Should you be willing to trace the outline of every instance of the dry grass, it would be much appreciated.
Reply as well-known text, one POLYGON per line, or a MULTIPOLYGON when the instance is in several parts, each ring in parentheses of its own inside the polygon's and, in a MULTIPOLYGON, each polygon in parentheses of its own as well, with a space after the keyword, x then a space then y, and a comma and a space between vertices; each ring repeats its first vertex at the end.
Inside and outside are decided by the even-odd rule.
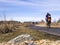
MULTIPOLYGON (((47 39, 52 40, 60 40, 60 37, 51 35, 41 32, 37 31, 39 30, 30 29, 23 26, 26 26, 26 24, 23 25, 19 26, 15 26, 11 29, 15 29, 15 31, 7 33, 2 34, 1 32, 0 35, 0 42, 6 42, 14 38, 19 35, 24 34, 30 34, 34 39, 35 40, 47 39), (48 39, 48 37, 49 37, 49 38, 48 39)), ((11 25, 13 25, 11 24, 9 25, 7 26, 9 27, 11 25)), ((3 26, 2 29, 3 31, 3 26)))

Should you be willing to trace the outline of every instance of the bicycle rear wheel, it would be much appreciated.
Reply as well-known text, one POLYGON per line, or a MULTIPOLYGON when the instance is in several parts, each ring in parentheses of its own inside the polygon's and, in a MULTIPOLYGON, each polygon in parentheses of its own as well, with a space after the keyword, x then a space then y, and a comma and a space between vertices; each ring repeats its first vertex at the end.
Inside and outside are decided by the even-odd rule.
POLYGON ((51 22, 49 22, 51 21, 47 22, 47 27, 50 28, 51 26, 51 22))

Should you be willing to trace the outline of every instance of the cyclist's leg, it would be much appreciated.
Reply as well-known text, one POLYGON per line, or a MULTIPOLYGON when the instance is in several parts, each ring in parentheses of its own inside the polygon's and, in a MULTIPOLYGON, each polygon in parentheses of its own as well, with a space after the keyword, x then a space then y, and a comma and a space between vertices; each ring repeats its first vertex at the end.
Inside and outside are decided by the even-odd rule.
POLYGON ((46 25, 48 28, 48 20, 46 20, 46 25))
POLYGON ((48 22, 48 26, 50 29, 51 25, 50 27, 51 24, 51 21, 48 22))

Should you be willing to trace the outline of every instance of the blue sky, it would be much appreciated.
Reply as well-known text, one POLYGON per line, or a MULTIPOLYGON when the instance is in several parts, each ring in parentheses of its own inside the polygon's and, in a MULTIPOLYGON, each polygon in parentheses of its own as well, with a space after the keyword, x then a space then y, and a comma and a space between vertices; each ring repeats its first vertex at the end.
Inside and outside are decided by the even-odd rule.
POLYGON ((0 0, 0 20, 3 20, 3 16, 4 18, 3 13, 4 11, 7 19, 8 20, 14 20, 23 21, 21 22, 26 21, 39 21, 43 19, 44 20, 45 20, 45 16, 48 11, 50 13, 52 17, 52 21, 57 20, 60 18, 60 0, 0 0))

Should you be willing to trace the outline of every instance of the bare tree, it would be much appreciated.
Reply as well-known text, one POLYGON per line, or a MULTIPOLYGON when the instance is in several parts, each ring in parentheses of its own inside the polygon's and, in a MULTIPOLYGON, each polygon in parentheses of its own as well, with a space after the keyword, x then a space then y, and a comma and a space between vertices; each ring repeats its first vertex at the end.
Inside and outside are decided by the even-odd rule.
POLYGON ((45 21, 43 20, 41 20, 41 23, 45 23, 45 21))
POLYGON ((60 19, 56 22, 60 23, 60 19))

